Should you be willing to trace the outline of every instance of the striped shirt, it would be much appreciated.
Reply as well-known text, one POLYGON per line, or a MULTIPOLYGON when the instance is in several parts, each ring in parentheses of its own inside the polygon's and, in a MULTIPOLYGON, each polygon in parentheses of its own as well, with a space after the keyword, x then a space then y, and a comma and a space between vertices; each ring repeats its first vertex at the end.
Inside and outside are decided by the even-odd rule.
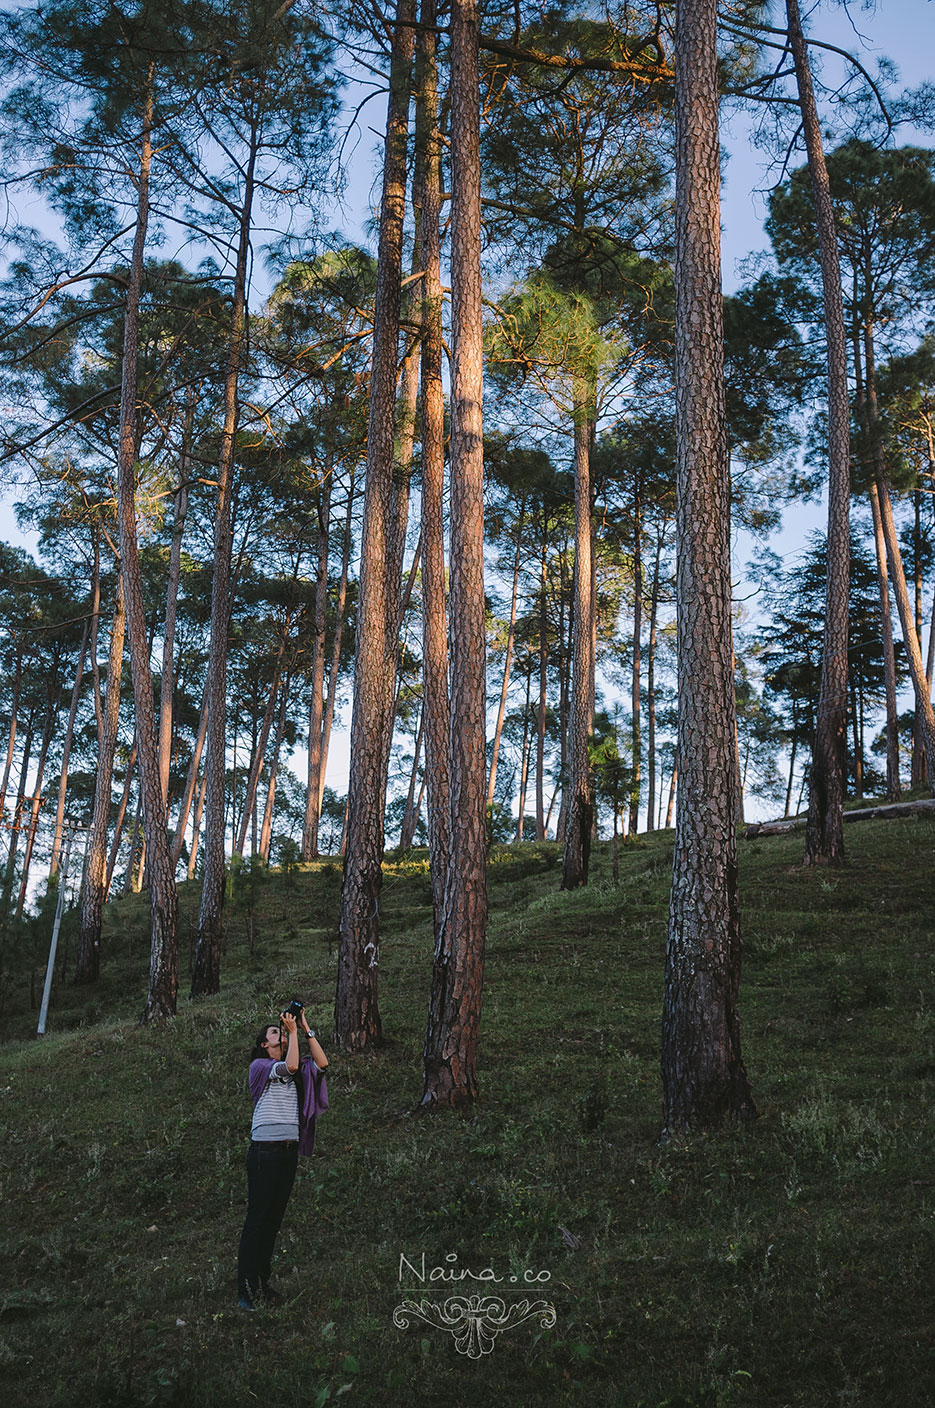
POLYGON ((267 1084, 255 1106, 251 1130, 251 1139, 259 1141, 297 1140, 299 1136, 298 1094, 296 1083, 285 1062, 276 1062, 272 1068, 267 1084))

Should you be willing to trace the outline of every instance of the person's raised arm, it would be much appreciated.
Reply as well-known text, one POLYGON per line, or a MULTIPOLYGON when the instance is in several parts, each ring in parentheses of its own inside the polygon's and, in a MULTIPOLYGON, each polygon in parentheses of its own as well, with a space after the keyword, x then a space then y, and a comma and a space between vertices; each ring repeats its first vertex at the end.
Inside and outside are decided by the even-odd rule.
POLYGON ((324 1071, 328 1066, 328 1059, 321 1046, 315 1034, 309 1027, 307 1020, 303 1010, 302 1019, 305 1033, 309 1042, 309 1050, 312 1057, 319 1069, 324 1071))
POLYGON ((292 1013, 283 1012, 281 1016, 282 1024, 288 1034, 288 1043, 285 1058, 285 1063, 290 1073, 295 1073, 299 1067, 298 1035, 296 1018, 292 1013))

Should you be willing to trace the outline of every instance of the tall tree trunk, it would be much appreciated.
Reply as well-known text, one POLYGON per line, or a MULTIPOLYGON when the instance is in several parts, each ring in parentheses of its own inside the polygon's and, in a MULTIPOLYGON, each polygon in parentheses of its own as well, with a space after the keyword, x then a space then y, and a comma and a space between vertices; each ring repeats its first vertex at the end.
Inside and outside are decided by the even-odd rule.
POLYGON ((255 805, 259 780, 262 769, 276 708, 280 686, 281 671, 291 620, 288 616, 284 622, 272 680, 259 732, 252 751, 251 763, 248 775, 240 826, 236 841, 235 849, 238 854, 243 854, 250 817, 255 805))
POLYGON ((127 762, 125 778, 114 826, 114 832, 107 864, 104 897, 105 903, 109 895, 117 862, 137 757, 137 743, 134 737, 127 762))
POLYGON ((523 730, 521 750, 519 788, 518 797, 518 813, 516 837, 517 843, 522 843, 524 836, 524 816, 526 800, 530 738, 530 712, 532 669, 532 663, 530 659, 527 663, 526 679, 525 706, 523 716, 523 730))
POLYGON ((22 639, 18 636, 16 643, 15 668, 11 700, 10 724, 3 776, 0 785, 0 821, 3 818, 7 791, 14 753, 18 724, 18 712, 22 675, 22 639))
POLYGON ((678 778, 678 759, 676 755, 670 780, 669 794, 667 803, 665 823, 665 829, 670 829, 672 825, 674 807, 678 778))
POLYGON ((159 723, 159 773, 162 792, 168 804, 173 725, 173 694, 175 674, 174 647, 178 592, 181 566, 181 550, 188 505, 190 469, 194 411, 194 397, 190 391, 180 458, 180 482, 174 496, 175 510, 170 553, 161 671, 159 723))
POLYGON ((90 616, 85 623, 78 655, 78 660, 63 744, 63 748, 49 876, 50 881, 58 871, 64 824, 64 818, 70 755, 74 732, 74 727, 84 671, 84 666, 90 632, 90 616))
POLYGON ((284 738, 287 719, 290 682, 288 675, 280 692, 280 706, 270 768, 270 776, 259 842, 259 856, 265 866, 269 864, 274 806, 282 743, 284 738))
POLYGON ((201 832, 201 825, 205 802, 207 778, 203 773, 196 801, 193 822, 192 840, 187 869, 187 877, 190 881, 194 878, 201 832))
POLYGON ((322 724, 324 705, 323 700, 328 591, 328 569, 330 538, 330 518, 333 466, 328 464, 319 492, 318 515, 318 558, 312 634, 310 675, 311 691, 308 720, 308 757, 306 807, 303 828, 301 854, 304 861, 312 860, 318 853, 317 831, 320 808, 322 761, 322 724))
POLYGON ((140 1020, 147 1023, 175 1015, 178 977, 178 907, 161 784, 152 692, 152 674, 147 634, 137 536, 135 480, 137 460, 137 362, 139 339, 139 312, 149 208, 149 180, 151 156, 152 93, 150 85, 145 96, 139 177, 136 229, 126 299, 120 415, 117 506, 121 568, 135 710, 144 831, 148 856, 150 890, 151 946, 149 996, 140 1020))
POLYGON ((931 788, 935 793, 935 712, 932 707, 931 692, 922 660, 920 641, 909 597, 906 577, 894 521, 879 423, 873 331, 872 322, 865 322, 864 335, 867 410, 881 522, 909 669, 915 695, 916 714, 920 722, 923 746, 931 788))
POLYGON ((174 870, 178 865, 184 843, 185 833, 197 783, 202 753, 207 730, 209 701, 207 680, 203 693, 198 729, 186 779, 186 784, 181 802, 171 849, 171 857, 174 870))
MULTIPOLYGON (((632 728, 632 784, 630 794, 629 821, 629 834, 637 835, 641 792, 641 771, 642 749, 641 724, 641 642, 643 594, 641 476, 637 473, 634 480, 634 502, 633 506, 634 524, 634 600, 632 648, 631 706, 632 728)), ((652 826, 649 820, 647 830, 652 826)))
POLYGON ((577 888, 587 883, 594 809, 589 749, 592 732, 593 624, 592 525, 590 469, 590 429, 594 387, 579 378, 575 396, 574 450, 575 508, 574 609, 572 703, 568 761, 568 798, 561 889, 577 888))
POLYGON ((414 752, 408 788, 405 808, 400 828, 399 847, 402 852, 411 848, 415 830, 415 798, 423 741, 425 709, 423 704, 419 717, 414 743, 414 752))
POLYGON ((98 638, 99 630, 101 585, 100 580, 100 534, 97 527, 92 527, 92 577, 91 606, 91 630, 90 643, 93 699, 98 743, 99 747, 103 736, 103 712, 98 655, 98 638))
POLYGON ((12 888, 14 882, 16 858, 24 808, 28 773, 32 750, 34 723, 34 713, 30 712, 26 727, 23 745, 23 756, 19 774, 17 796, 14 804, 9 837, 9 843, 0 909, 0 932, 6 933, 10 921, 12 888))
POLYGON ((398 0, 393 40, 385 149, 369 411, 366 474, 360 565, 346 849, 339 930, 338 974, 335 1005, 335 1039, 348 1050, 364 1050, 380 1041, 381 1027, 377 1001, 377 973, 386 776, 383 760, 391 721, 398 646, 389 622, 396 619, 396 600, 389 579, 392 522, 397 356, 406 183, 406 157, 414 32, 414 0, 398 0))
POLYGON ((545 766, 547 687, 548 644, 547 627, 546 593, 547 579, 547 544, 546 511, 543 507, 543 529, 541 547, 539 619, 539 679, 537 719, 536 796, 536 839, 539 843, 545 840, 544 776, 545 766))
POLYGON ((884 667, 886 714, 886 794, 889 801, 897 801, 901 794, 900 778, 899 735, 894 643, 890 605, 886 545, 883 530, 878 487, 874 482, 869 491, 872 511, 880 605, 880 612, 884 667))
POLYGON ((487 806, 492 807, 496 782, 498 760, 503 726, 505 716, 512 658, 517 608, 519 571, 522 546, 522 535, 525 513, 525 499, 521 502, 517 530, 517 541, 514 562, 509 623, 505 654, 504 670, 493 743, 487 794, 487 806))
POLYGON ((881 478, 877 480, 882 523, 893 584, 910 674, 915 692, 916 709, 920 717, 923 743, 930 789, 935 795, 935 719, 930 692, 912 616, 906 581, 892 509, 889 488, 885 480, 881 478))
POLYGON ((647 669, 647 730, 648 786, 647 829, 655 829, 657 825, 656 808, 656 780, 657 776, 656 739, 655 663, 660 564, 664 533, 657 530, 656 548, 651 595, 647 669))
POLYGON ((213 547, 214 551, 209 652, 207 671, 208 711, 205 757, 205 829, 203 874, 198 937, 193 960, 191 996, 205 995, 219 991, 226 872, 225 859, 225 819, 227 662, 231 583, 233 471, 238 409, 238 384, 246 337, 248 268, 258 135, 256 127, 251 130, 240 217, 224 395, 224 418, 221 438, 213 547))
POLYGON ((16 921, 21 918, 26 900, 29 873, 42 800, 41 792, 47 758, 58 709, 59 690, 56 682, 50 689, 48 706, 41 744, 35 781, 35 788, 28 822, 21 880, 15 914, 16 921))
POLYGON ((424 713, 428 835, 435 938, 437 943, 442 916, 450 847, 448 644, 444 533, 444 403, 442 379, 442 299, 440 261, 441 143, 438 125, 436 10, 435 0, 423 0, 417 75, 417 153, 421 166, 421 234, 424 268, 422 292, 421 401, 422 496, 421 505, 424 713))
POLYGON ((805 863, 838 865, 844 862, 843 817, 847 690, 848 604, 850 559, 849 505, 850 410, 847 385, 846 339, 838 251, 830 189, 807 52, 797 0, 786 0, 789 40, 794 59, 820 254, 828 370, 828 490, 827 575, 823 650, 818 712, 809 777, 809 806, 805 840, 805 863))
POLYGON ((754 1117, 755 1107, 741 1057, 737 1006, 741 951, 737 882, 733 656, 731 643, 728 468, 726 449, 720 249, 720 188, 716 30, 717 0, 684 0, 677 12, 675 50, 676 126, 676 369, 679 713, 678 756, 680 783, 666 964, 662 1051, 664 1136, 720 1125, 727 1117, 754 1117))
MULTIPOLYGON (((923 645, 923 604, 922 537, 921 514, 922 492, 917 488, 913 493, 913 563, 915 627, 921 653, 923 645)), ((917 709, 914 717, 910 782, 913 789, 921 786, 924 780, 924 752, 922 738, 921 717, 917 709)))
POLYGON ((321 762, 318 807, 314 824, 314 845, 317 849, 321 810, 340 667, 341 646, 345 619, 351 544, 352 511, 354 499, 354 477, 352 472, 350 479, 342 551, 342 563, 335 608, 335 628, 322 728, 321 762))
POLYGON ((452 303, 450 531, 451 706, 450 739, 451 846, 442 919, 436 941, 429 1013, 425 1037, 423 1108, 452 1107, 477 1098, 477 1047, 482 997, 487 904, 486 883, 485 597, 483 563, 483 358, 478 49, 478 28, 476 0, 451 0, 451 269, 452 303))
POLYGON ((84 883, 81 901, 75 979, 78 984, 96 981, 100 970, 101 917, 106 895, 107 830, 110 815, 112 778, 119 718, 120 693, 125 630, 124 589, 122 576, 118 576, 106 679, 106 694, 103 704, 101 737, 97 763, 94 802, 87 846, 84 883))

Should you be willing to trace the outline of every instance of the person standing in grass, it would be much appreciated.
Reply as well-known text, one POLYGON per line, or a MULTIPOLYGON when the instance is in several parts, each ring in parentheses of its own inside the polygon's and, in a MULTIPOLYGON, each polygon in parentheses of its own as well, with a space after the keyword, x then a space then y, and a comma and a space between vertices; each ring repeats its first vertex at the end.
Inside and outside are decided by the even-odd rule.
POLYGON ((303 1005, 295 1001, 281 1014, 279 1022, 265 1026, 257 1036, 249 1069, 249 1088, 255 1105, 247 1161, 248 1208, 241 1236, 238 1255, 238 1307, 255 1311, 258 1297, 274 1304, 283 1298, 269 1283, 274 1245, 293 1186, 299 1153, 310 1157, 314 1148, 317 1115, 329 1107, 324 1073, 329 1061, 307 1022, 303 1005), (310 1051, 300 1062, 299 1053, 299 1019, 310 1051))

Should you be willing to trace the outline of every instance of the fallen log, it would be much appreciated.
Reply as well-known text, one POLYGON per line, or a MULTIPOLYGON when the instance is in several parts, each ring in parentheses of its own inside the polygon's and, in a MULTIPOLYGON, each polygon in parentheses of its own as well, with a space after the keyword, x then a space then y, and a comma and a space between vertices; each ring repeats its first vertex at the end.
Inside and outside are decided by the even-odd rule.
MULTIPOLYGON (((935 812, 935 799, 913 801, 888 804, 843 811, 844 823, 875 819, 884 819, 928 812, 935 812)), ((801 814, 794 817, 750 825, 744 830, 744 839, 752 839, 772 835, 783 834, 805 825, 807 814, 801 814)))

